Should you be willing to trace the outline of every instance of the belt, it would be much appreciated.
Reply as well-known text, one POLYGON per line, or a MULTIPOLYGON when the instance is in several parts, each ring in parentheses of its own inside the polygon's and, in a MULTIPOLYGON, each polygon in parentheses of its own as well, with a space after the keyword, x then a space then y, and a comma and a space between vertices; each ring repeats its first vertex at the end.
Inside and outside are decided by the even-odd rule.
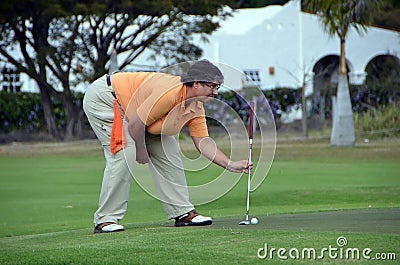
MULTIPOLYGON (((106 75, 106 80, 107 86, 109 86, 110 88, 111 84, 111 75, 106 74, 108 75, 106 75)), ((111 93, 115 99, 117 99, 116 95, 114 91, 111 92, 111 93)))
POLYGON ((111 86, 111 75, 108 75, 107 73, 106 78, 107 86, 111 86))

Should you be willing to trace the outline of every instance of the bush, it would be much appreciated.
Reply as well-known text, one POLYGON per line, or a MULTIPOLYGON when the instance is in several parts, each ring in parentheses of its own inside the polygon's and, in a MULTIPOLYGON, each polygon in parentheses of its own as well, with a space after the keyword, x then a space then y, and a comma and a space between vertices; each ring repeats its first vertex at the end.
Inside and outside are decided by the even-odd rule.
POLYGON ((400 93, 398 87, 389 88, 381 84, 377 84, 373 86, 360 85, 362 86, 356 86, 354 85, 350 86, 350 91, 353 111, 361 113, 388 105, 395 104, 399 101, 400 93))
MULTIPOLYGON (((292 107, 300 107, 301 99, 301 89, 283 88, 278 88, 271 90, 263 90, 263 94, 267 99, 271 108, 272 113, 274 116, 275 120, 279 120, 282 113, 288 111, 292 107)), ((224 92, 219 92, 218 98, 226 103, 237 112, 242 119, 246 121, 249 113, 249 109, 248 102, 245 101, 241 94, 243 91, 239 93, 232 91, 226 91, 224 92)), ((221 117, 224 115, 224 111, 220 110, 221 117)))
POLYGON ((14 131, 20 131, 22 130, 28 132, 41 131, 39 130, 45 129, 44 124, 44 117, 43 110, 41 104, 40 98, 40 94, 34 93, 16 92, 18 93, 8 93, 4 91, 0 91, 0 118, 1 122, 0 127, 0 132, 7 133, 14 131))
MULTIPOLYGON (((36 93, 23 92, 11 93, 4 91, 0 91, 0 133, 20 132, 29 133, 45 132, 47 130, 44 115, 43 108, 41 104, 41 98, 40 94, 36 93)), ((56 123, 59 129, 61 130, 65 129, 66 121, 65 113, 62 104, 54 98, 52 98, 53 109, 56 119, 56 123)), ((83 98, 83 93, 76 93, 74 95, 76 99, 81 101, 83 98)), ((88 121, 82 123, 87 126, 88 121)))
MULTIPOLYGON (((376 136, 398 136, 400 133, 400 116, 399 103, 390 103, 390 97, 386 97, 386 92, 361 87, 351 89, 353 97, 352 98, 353 109, 355 117, 355 127, 360 133, 376 136), (387 107, 381 107, 382 102, 387 107)), ((40 99, 40 94, 23 92, 13 93, 8 93, 4 91, 0 91, 0 133, 6 134, 11 132, 30 133, 28 134, 46 132, 46 128, 43 111, 40 99)), ((287 111, 290 106, 300 106, 301 100, 301 89, 280 88, 278 89, 262 91, 268 100, 273 114, 278 126, 281 113, 287 111)), ((230 91, 220 92, 218 98, 225 102, 238 113, 243 120, 247 121, 249 110, 248 105, 240 94, 230 91)), ((55 113, 57 121, 57 126, 62 130, 65 126, 65 115, 61 103, 53 99, 53 109, 55 113)), ((226 114, 225 108, 212 110, 217 120, 223 121, 226 114)), ((83 123, 84 129, 91 130, 84 115, 85 120, 83 123)), ((77 100, 82 100, 83 94, 78 92, 75 96, 77 100)), ((211 120, 210 124, 219 126, 218 122, 211 120)), ((330 104, 326 104, 326 109, 330 104)))
POLYGON ((400 136, 400 105, 399 103, 393 104, 376 109, 372 109, 364 112, 365 113, 355 113, 354 115, 355 129, 364 136, 373 137, 389 137, 400 136))

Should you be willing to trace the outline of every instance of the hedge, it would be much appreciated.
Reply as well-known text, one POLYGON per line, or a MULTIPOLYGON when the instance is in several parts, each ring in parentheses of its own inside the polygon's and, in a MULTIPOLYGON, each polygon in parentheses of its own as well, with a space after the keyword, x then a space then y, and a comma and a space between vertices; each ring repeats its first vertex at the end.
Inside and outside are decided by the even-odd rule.
MULTIPOLYGON (((25 92, 11 93, 0 91, 0 133, 8 133, 14 131, 30 133, 46 131, 43 110, 40 100, 40 95, 36 93, 29 93, 25 92)), ((377 111, 381 110, 381 106, 397 105, 399 94, 396 89, 394 94, 385 89, 378 88, 369 88, 365 86, 350 86, 350 91, 353 109, 354 113, 363 113, 369 111, 377 111)), ((262 91, 268 100, 273 114, 278 122, 281 114, 293 106, 299 109, 301 102, 301 89, 281 88, 262 91)), ((240 95, 232 91, 219 92, 218 98, 224 101, 240 115, 246 121, 248 112, 248 105, 240 95)), ((65 125, 65 115, 61 103, 53 98, 53 105, 58 127, 61 131, 65 125)), ((331 87, 325 95, 325 111, 328 117, 330 117, 331 106, 330 101, 330 97, 335 93, 335 88, 331 87)), ((76 100, 83 100, 83 93, 75 93, 76 100)), ((224 109, 220 109, 215 117, 221 116, 221 121, 224 114, 224 109)), ((87 119, 82 123, 89 129, 87 119)))

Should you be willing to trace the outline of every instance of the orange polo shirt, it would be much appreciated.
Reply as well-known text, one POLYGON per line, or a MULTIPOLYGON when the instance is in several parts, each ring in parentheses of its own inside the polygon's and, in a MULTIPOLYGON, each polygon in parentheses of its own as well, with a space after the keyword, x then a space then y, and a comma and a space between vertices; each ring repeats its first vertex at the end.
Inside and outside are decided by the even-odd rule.
POLYGON ((185 125, 189 125, 190 135, 194 137, 208 137, 208 132, 203 104, 199 101, 185 102, 186 98, 186 91, 187 87, 181 83, 180 77, 162 73, 146 72, 137 72, 133 73, 125 72, 120 72, 111 76, 111 82, 119 103, 124 111, 128 120, 136 112, 143 123, 147 124, 147 131, 152 134, 157 135, 161 134, 168 135, 177 135, 185 125))

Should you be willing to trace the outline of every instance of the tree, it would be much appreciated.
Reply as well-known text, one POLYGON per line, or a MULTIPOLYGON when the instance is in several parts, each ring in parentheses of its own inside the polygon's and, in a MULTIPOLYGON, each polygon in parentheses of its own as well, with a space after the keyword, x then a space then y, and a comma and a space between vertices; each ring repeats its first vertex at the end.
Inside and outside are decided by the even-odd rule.
POLYGON ((327 0, 323 1, 315 0, 306 0, 302 3, 309 8, 313 12, 320 16, 324 28, 329 35, 334 36, 338 36, 340 41, 340 51, 339 74, 338 86, 334 111, 333 124, 331 138, 331 145, 336 146, 351 146, 355 144, 354 126, 347 75, 345 51, 346 38, 351 28, 353 28, 359 33, 366 30, 366 26, 372 22, 372 18, 373 12, 380 6, 380 1, 374 0, 327 0))
POLYGON ((373 25, 379 27, 381 27, 398 31, 400 31, 400 19, 399 21, 400 13, 400 1, 396 0, 382 0, 382 5, 379 11, 381 12, 374 12, 373 17, 373 25))
POLYGON ((264 7, 270 5, 283 5, 290 1, 291 0, 237 0, 236 7, 239 8, 251 8, 264 7))
POLYGON ((214 18, 218 16, 222 18, 228 15, 221 7, 228 1, 189 1, 163 1, 153 0, 141 1, 123 0, 120 4, 112 2, 105 8, 96 9, 97 3, 90 6, 90 10, 96 10, 95 14, 88 16, 86 20, 89 26, 82 29, 79 41, 81 48, 82 60, 90 62, 89 67, 93 67, 87 74, 86 79, 93 80, 107 72, 105 66, 109 60, 113 48, 117 54, 125 54, 124 59, 119 60, 118 68, 122 69, 130 64, 146 49, 153 51, 153 60, 161 56, 170 64, 182 61, 200 58, 202 52, 196 44, 193 38, 194 33, 202 34, 203 38, 217 29, 219 25, 214 18))
POLYGON ((218 27, 218 22, 213 19, 217 16, 223 17, 227 15, 221 8, 226 2, 217 0, 191 1, 176 0, 164 1, 149 0, 145 1, 121 0, 117 1, 107 0, 94 1, 90 0, 16 0, 0 2, 0 58, 14 65, 20 72, 25 73, 37 82, 40 92, 48 131, 54 138, 67 140, 80 136, 82 111, 81 102, 74 97, 73 89, 76 84, 83 82, 89 82, 106 73, 111 55, 114 49, 118 54, 125 53, 126 57, 119 66, 120 70, 131 63, 148 47, 158 52, 159 45, 163 45, 163 55, 170 55, 169 62, 187 59, 195 59, 202 54, 191 37, 191 33, 209 34, 218 27), (62 103, 66 117, 66 127, 58 127, 52 106, 52 97, 62 103))
MULTIPOLYGON (((0 53, 2 57, 17 68, 19 72, 25 73, 31 78, 35 80, 39 86, 46 124, 50 134, 56 138, 60 138, 60 133, 57 127, 51 101, 51 95, 61 100, 60 93, 51 87, 51 81, 47 71, 50 68, 60 70, 64 70, 56 67, 61 67, 60 55, 55 52, 56 48, 50 43, 51 39, 51 26, 54 20, 59 17, 67 14, 67 10, 73 10, 73 3, 52 1, 45 2, 41 1, 27 0, 29 1, 3 1, 0 5, 0 13, 2 18, 0 22, 0 53)), ((65 91, 65 102, 70 95, 70 91, 65 91)), ((60 71, 56 77, 60 78, 60 71)), ((71 53, 64 57, 67 58, 71 53)))

